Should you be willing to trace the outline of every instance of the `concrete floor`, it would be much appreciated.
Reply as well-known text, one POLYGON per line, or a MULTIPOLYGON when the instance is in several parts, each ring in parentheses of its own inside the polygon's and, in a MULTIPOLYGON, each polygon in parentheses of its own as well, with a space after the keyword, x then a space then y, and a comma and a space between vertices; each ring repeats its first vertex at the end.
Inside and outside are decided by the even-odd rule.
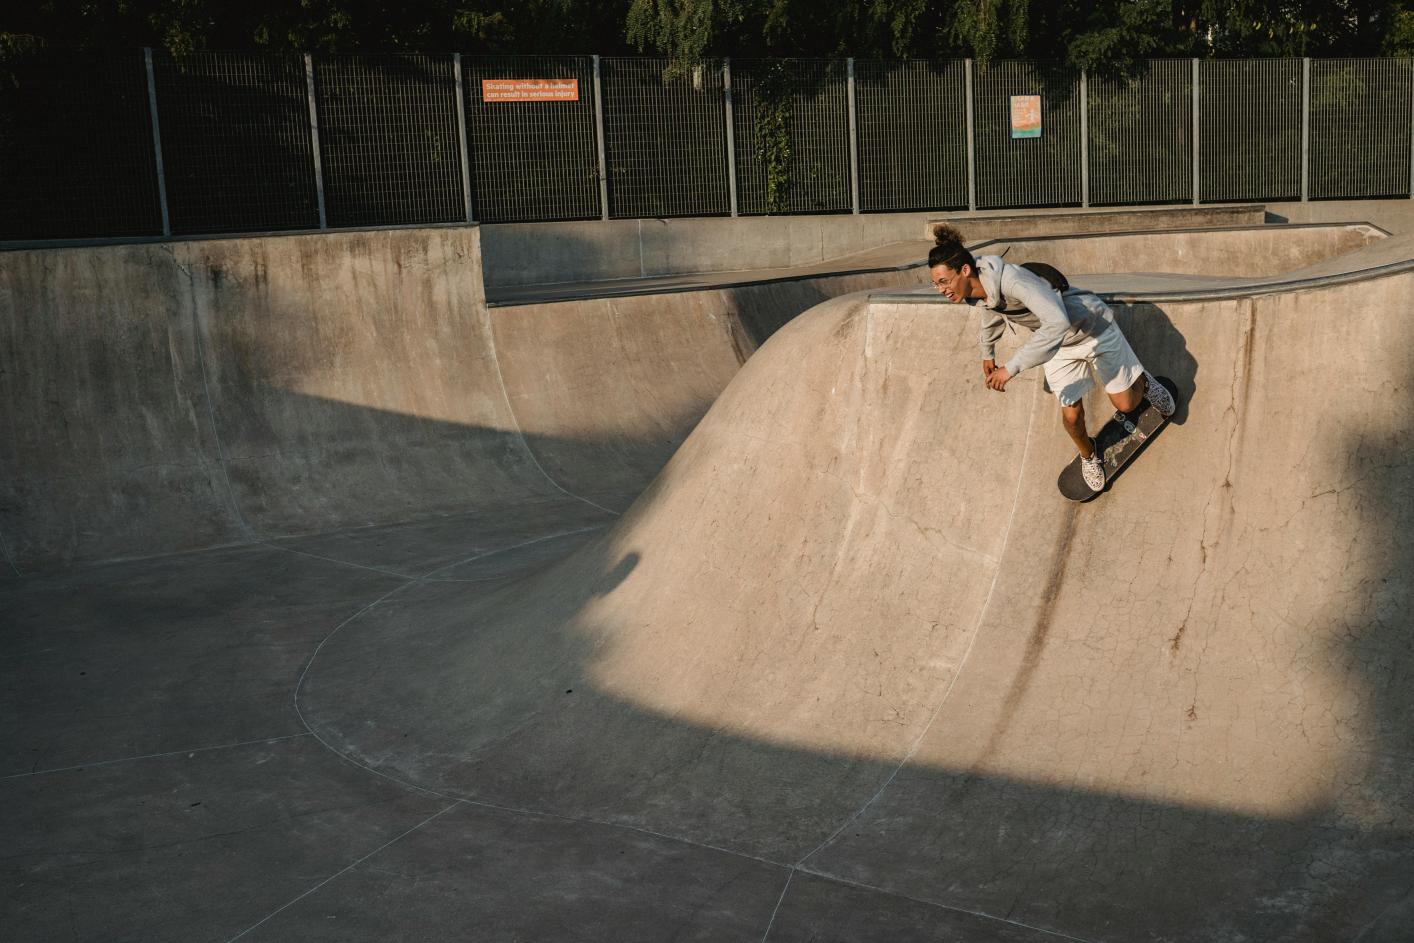
MULTIPOLYGON (((367 517, 402 514, 416 494, 383 495, 356 450, 309 453, 309 469, 357 469, 358 501, 342 503, 292 471, 276 496, 228 479, 237 524, 201 524, 229 546, 109 562, 30 563, 131 544, 80 532, 8 543, 0 588, 0 938, 18 940, 529 940, 1390 941, 1414 939, 1413 544, 1414 324, 1407 239, 1337 252, 1374 276, 1329 280, 1337 260, 1295 289, 1202 280, 1203 299, 1163 293, 1186 270, 1104 285, 1131 294, 1119 318, 1146 363, 1177 380, 1185 408, 1107 495, 1082 507, 1060 501, 1052 483, 1067 450, 1039 380, 1023 375, 1000 397, 978 389, 973 320, 935 297, 875 290, 828 300, 783 327, 736 372, 725 332, 723 365, 616 327, 610 340, 570 329, 558 295, 475 324, 498 344, 501 405, 453 422, 425 361, 394 377, 429 381, 420 422, 387 427, 389 410, 316 404, 349 442, 378 444, 377 467, 461 431, 496 468, 467 510, 353 527, 318 527, 362 502, 367 517), (666 366, 597 378, 566 366, 601 342, 666 366), (609 386, 635 425, 571 435, 551 420, 602 409, 609 386), (537 338, 561 360, 528 360, 537 338)), ((212 422, 226 476, 261 442, 279 468, 297 444, 267 430, 310 404, 270 396, 273 383, 296 389, 295 356, 251 383, 216 327, 202 327, 212 422), (239 400, 251 388, 275 406, 239 400)), ((418 487, 431 490, 471 465, 463 445, 418 487)), ((471 353, 446 357, 458 372, 480 369, 471 353)), ((386 324, 372 349, 405 346, 386 324)), ((452 399, 481 396, 471 379, 452 399)))

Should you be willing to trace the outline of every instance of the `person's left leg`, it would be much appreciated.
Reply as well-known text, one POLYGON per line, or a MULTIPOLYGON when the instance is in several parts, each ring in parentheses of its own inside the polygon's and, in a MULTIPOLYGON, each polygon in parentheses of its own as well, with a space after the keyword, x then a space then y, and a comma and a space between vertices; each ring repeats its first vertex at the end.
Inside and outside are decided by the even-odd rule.
POLYGON ((1094 365, 1109 398, 1117 410, 1124 413, 1133 413, 1148 394, 1151 402, 1166 416, 1172 414, 1175 405, 1168 391, 1156 382, 1151 383, 1152 378, 1139 361, 1116 323, 1096 343, 1094 365))
POLYGON ((1107 396, 1118 411, 1129 413, 1137 409, 1147 390, 1147 382, 1146 375, 1141 371, 1140 377, 1128 387, 1118 392, 1110 392, 1107 386, 1107 396))

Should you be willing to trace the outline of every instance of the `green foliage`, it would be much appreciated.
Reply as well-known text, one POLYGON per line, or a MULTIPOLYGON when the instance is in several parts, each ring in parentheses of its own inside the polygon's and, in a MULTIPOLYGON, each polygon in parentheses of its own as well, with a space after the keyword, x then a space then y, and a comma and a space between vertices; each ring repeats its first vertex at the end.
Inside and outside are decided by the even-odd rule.
POLYGON ((791 172, 792 145, 791 136, 795 91, 792 70, 788 61, 778 61, 770 64, 760 72, 756 86, 756 110, 755 133, 756 158, 765 171, 767 212, 782 213, 788 211, 792 183, 791 172))
POLYGON ((706 57, 797 57, 1043 59, 1114 75, 1133 74, 1144 58, 1178 56, 1357 56, 1414 54, 1414 0, 830 0, 471 0, 403 0, 396 4, 366 0, 28 0, 7 10, 0 42, 0 57, 11 54, 17 41, 81 50, 149 45, 175 52, 260 49, 326 52, 423 52, 587 54, 655 53, 688 63, 706 57))

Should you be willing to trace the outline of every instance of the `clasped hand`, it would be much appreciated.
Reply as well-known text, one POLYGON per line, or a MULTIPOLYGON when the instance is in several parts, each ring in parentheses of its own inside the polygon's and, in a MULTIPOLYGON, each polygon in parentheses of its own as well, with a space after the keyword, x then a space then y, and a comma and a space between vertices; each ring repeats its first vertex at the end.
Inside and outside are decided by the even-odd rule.
POLYGON ((983 361, 983 368, 987 387, 995 391, 1003 392, 1007 383, 1012 376, 1005 366, 1000 367, 996 366, 993 361, 983 361))

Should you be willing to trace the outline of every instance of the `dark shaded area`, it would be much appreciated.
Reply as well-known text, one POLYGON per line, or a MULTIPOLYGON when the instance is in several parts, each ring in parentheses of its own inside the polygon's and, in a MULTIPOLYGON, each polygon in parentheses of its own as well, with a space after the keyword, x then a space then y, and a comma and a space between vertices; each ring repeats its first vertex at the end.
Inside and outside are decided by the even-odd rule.
POLYGON ((1078 77, 1058 62, 995 62, 979 70, 974 80, 977 196, 978 209, 1081 205, 1082 199, 1080 105, 1078 77), (1011 119, 1012 96, 1041 96, 1041 136, 1032 138, 1013 138, 1011 119))
POLYGON ((1301 197, 1302 143, 1302 60, 1206 61, 1200 62, 1200 199, 1206 203, 1242 200, 1295 200, 1301 197))
POLYGON ((1088 155, 1090 162, 1090 205, 1107 205, 1181 203, 1192 200, 1193 190, 1192 62, 1185 60, 1148 61, 1140 75, 1105 80, 1091 75, 1088 80, 1088 155))
POLYGON ((848 212, 851 207, 847 68, 844 60, 782 60, 738 59, 732 61, 735 135, 739 211, 742 215, 848 212))
POLYGON ((966 134, 966 69, 962 61, 912 61, 860 60, 855 64, 859 157, 860 209, 865 212, 960 209, 968 205, 966 134))
POLYGON ((320 149, 328 225, 335 227, 446 223, 466 220, 452 60, 448 57, 413 56, 379 57, 321 56, 314 73, 320 128, 320 149))
POLYGON ((153 56, 163 143, 164 166, 172 231, 177 234, 271 231, 319 228, 319 218, 305 66, 299 55, 195 54, 181 57, 153 56))
POLYGON ((483 222, 529 222, 596 218, 601 215, 593 90, 593 68, 590 56, 496 56, 465 58, 462 63, 469 153, 476 218, 483 222), (534 102, 484 100, 483 82, 527 78, 570 80, 578 83, 578 97, 574 100, 534 102))
POLYGON ((727 158, 724 74, 721 61, 705 61, 676 66, 666 58, 642 59, 611 58, 601 61, 604 104, 605 153, 612 156, 608 168, 611 217, 626 218, 728 215, 731 211, 727 158))
POLYGON ((0 77, 0 240, 161 235, 162 227, 145 62, 141 49, 128 52, 84 55, 38 54, 8 65, 9 76, 0 77))
MULTIPOLYGON (((137 52, 92 60, 73 54, 32 54, 10 64, 16 80, 0 85, 0 169, 17 184, 0 196, 0 240, 159 236, 161 220, 143 60, 137 52)), ((318 227, 316 182, 303 60, 295 53, 204 53, 154 57, 170 219, 177 234, 260 232, 318 227)), ((320 162, 329 226, 361 227, 451 223, 467 219, 452 55, 324 56, 315 57, 320 162)), ((473 219, 489 223, 592 219, 602 215, 592 62, 589 56, 465 56, 460 64, 473 219), (574 100, 485 101, 483 82, 498 79, 557 79, 577 82, 574 100)), ((720 60, 674 62, 664 58, 604 58, 601 65, 609 212, 616 219, 730 214, 725 82, 720 60)), ((734 153, 741 215, 843 213, 852 210, 847 63, 841 59, 734 59, 731 63, 734 153)), ((961 60, 858 60, 854 68, 862 212, 945 210, 967 206, 966 84, 961 60)), ((1080 205, 1083 199, 1079 71, 1059 59, 973 65, 977 201, 981 209, 1080 205), (1010 99, 1041 95, 1041 136, 1011 137, 1010 99)), ((1130 76, 1089 76, 1087 142, 1092 206, 1189 203, 1193 192, 1192 60, 1152 60, 1130 76)), ((1296 200, 1301 194, 1302 62, 1282 60, 1201 61, 1199 83, 1201 200, 1296 200)), ((1314 60, 1311 64, 1310 196, 1320 199, 1408 196, 1411 66, 1404 60, 1314 60)))
POLYGON ((1411 184, 1409 170, 1411 123, 1411 98, 1414 94, 1414 61, 1407 59, 1317 60, 1310 63, 1310 196, 1314 199, 1409 197, 1411 184))

